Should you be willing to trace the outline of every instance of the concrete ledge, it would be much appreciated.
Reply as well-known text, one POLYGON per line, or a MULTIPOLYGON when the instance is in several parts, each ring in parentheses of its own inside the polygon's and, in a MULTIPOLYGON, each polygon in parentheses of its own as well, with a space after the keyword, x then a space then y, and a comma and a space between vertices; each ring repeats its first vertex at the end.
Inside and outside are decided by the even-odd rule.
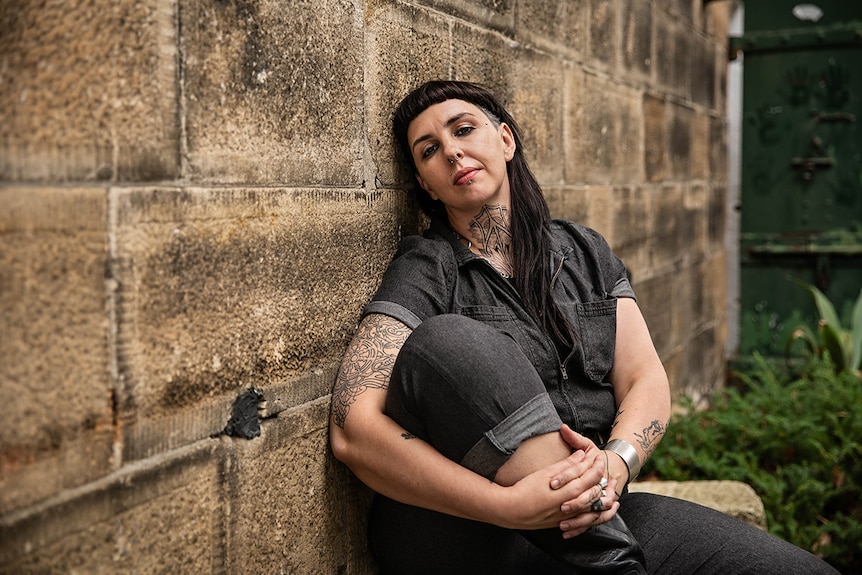
POLYGON ((629 492, 645 492, 673 497, 693 502, 722 512, 751 524, 763 530, 767 530, 767 523, 763 503, 755 491, 747 484, 737 481, 643 481, 629 484, 629 492))

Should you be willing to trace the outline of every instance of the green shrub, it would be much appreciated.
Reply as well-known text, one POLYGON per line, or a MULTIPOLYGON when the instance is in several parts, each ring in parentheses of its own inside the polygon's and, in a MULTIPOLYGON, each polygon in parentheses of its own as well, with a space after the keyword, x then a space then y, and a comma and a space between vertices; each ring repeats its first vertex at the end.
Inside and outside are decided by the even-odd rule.
POLYGON ((717 479, 742 481, 752 486, 763 500, 770 532, 822 557, 844 574, 862 573, 862 450, 862 381, 850 371, 837 372, 828 355, 808 363, 799 374, 791 375, 758 357, 748 373, 737 374, 742 383, 738 389, 729 388, 715 395, 709 409, 696 411, 689 400, 682 401, 683 412, 673 416, 667 434, 644 469, 644 474, 656 479, 675 480, 717 479))

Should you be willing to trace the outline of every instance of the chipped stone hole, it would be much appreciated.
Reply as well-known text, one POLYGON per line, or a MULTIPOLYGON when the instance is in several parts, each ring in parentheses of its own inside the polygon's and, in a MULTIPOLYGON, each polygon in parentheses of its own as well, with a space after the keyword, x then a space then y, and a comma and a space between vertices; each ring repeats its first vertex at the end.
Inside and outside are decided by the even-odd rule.
POLYGON ((261 390, 251 387, 239 395, 233 404, 231 416, 223 432, 229 436, 250 439, 260 436, 261 432, 260 422, 258 412, 260 405, 264 400, 264 396, 261 390))

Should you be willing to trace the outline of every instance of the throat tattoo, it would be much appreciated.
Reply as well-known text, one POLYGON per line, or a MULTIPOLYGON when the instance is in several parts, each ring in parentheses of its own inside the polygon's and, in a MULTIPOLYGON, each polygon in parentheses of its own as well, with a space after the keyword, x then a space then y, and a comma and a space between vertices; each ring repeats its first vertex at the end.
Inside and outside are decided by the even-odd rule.
POLYGON ((471 221, 469 225, 472 242, 482 256, 504 277, 512 277, 513 271, 511 254, 512 236, 509 221, 509 214, 507 208, 501 205, 491 206, 485 205, 482 209, 471 221))

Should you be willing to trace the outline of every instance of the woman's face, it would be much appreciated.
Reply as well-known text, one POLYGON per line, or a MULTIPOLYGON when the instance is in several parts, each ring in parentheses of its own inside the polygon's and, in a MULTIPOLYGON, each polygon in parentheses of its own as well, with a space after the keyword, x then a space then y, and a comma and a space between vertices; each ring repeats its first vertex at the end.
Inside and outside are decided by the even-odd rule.
POLYGON ((466 101, 451 99, 428 107, 408 125, 407 138, 417 170, 417 180, 433 199, 442 201, 450 212, 460 212, 468 217, 475 215, 483 205, 509 205, 509 182, 505 164, 514 156, 515 146, 513 134, 506 124, 495 125, 481 109, 466 101))

